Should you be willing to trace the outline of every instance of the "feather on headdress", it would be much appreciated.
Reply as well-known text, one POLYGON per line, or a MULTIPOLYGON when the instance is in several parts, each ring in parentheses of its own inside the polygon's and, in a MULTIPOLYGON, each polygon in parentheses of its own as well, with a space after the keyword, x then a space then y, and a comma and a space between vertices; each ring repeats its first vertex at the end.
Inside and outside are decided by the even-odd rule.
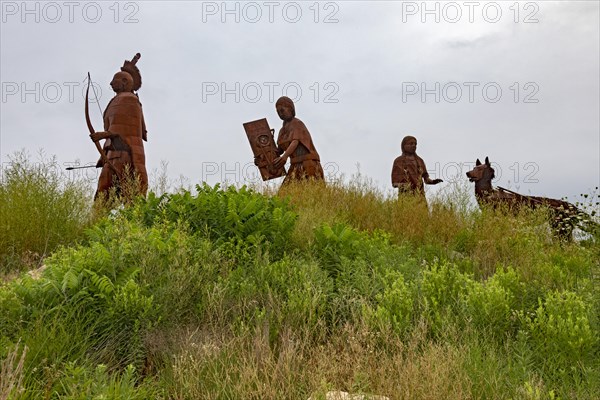
POLYGON ((131 61, 124 61, 123 67, 121 67, 121 71, 125 72, 131 75, 133 79, 133 91, 137 91, 141 87, 142 83, 141 75, 139 70, 136 65, 137 61, 140 59, 141 55, 140 53, 137 53, 132 59, 131 61))

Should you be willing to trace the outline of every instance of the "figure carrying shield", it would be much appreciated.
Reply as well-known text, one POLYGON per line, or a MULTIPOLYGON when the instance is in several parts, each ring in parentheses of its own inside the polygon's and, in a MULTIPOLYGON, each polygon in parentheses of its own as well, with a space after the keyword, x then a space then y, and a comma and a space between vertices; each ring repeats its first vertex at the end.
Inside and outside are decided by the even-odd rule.
POLYGON ((273 165, 274 160, 281 154, 275 143, 274 136, 274 130, 270 128, 266 119, 262 119, 245 123, 243 125, 255 157, 254 162, 259 168, 263 181, 265 181, 287 175, 284 166, 277 168, 273 165))
POLYGON ((290 166, 286 177, 281 185, 286 185, 295 180, 299 180, 312 179, 318 181, 324 181, 324 173, 320 161, 320 157, 315 147, 311 136, 307 128, 303 122, 296 117, 295 107, 293 102, 290 98, 283 96, 276 101, 276 109, 279 116, 283 120, 283 125, 278 134, 277 143, 281 155, 274 161, 275 168, 284 166, 288 158, 290 158, 290 166))

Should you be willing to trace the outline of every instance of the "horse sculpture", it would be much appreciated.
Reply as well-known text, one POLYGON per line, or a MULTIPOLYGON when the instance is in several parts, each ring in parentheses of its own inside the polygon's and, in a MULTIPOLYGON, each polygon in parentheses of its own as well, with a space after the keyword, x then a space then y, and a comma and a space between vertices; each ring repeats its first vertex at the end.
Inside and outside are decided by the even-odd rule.
POLYGON ((477 158, 475 168, 466 174, 470 181, 475 183, 475 195, 480 207, 489 206, 495 208, 504 207, 511 211, 515 212, 524 207, 531 209, 546 207, 549 212, 549 222, 556 236, 564 240, 571 241, 573 229, 577 226, 588 232, 591 226, 594 229, 598 229, 598 224, 594 222, 588 214, 580 210, 574 205, 565 201, 542 197, 522 195, 518 193, 500 187, 494 188, 491 183, 495 176, 495 172, 491 165, 488 156, 483 163, 477 158))

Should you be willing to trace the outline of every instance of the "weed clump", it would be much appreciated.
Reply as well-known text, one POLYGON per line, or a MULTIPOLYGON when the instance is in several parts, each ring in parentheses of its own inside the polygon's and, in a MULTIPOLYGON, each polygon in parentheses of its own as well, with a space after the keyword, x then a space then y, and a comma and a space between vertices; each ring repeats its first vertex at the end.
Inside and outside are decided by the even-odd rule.
POLYGON ((90 189, 82 179, 65 180, 62 169, 54 158, 48 159, 41 153, 39 162, 31 162, 24 150, 11 156, 8 165, 2 168, 0 184, 0 275, 6 275, 15 271, 40 267, 44 258, 60 246, 72 243, 81 237, 84 229, 90 222, 90 189))

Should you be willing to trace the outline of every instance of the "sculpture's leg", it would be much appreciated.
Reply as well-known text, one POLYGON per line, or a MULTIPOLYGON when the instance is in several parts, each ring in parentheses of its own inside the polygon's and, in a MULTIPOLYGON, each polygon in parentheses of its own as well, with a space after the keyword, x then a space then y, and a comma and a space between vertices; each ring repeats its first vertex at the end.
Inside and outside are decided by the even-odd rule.
POLYGON ((135 176, 139 184, 139 193, 145 197, 148 189, 148 176, 145 164, 145 155, 142 148, 140 151, 134 152, 131 156, 127 155, 127 162, 131 162, 133 165, 133 171, 135 172, 135 176))
POLYGON ((105 164, 102 168, 101 173, 99 178, 96 192, 94 196, 94 200, 97 200, 99 196, 103 196, 104 199, 108 198, 110 190, 113 185, 113 173, 110 168, 105 164))

